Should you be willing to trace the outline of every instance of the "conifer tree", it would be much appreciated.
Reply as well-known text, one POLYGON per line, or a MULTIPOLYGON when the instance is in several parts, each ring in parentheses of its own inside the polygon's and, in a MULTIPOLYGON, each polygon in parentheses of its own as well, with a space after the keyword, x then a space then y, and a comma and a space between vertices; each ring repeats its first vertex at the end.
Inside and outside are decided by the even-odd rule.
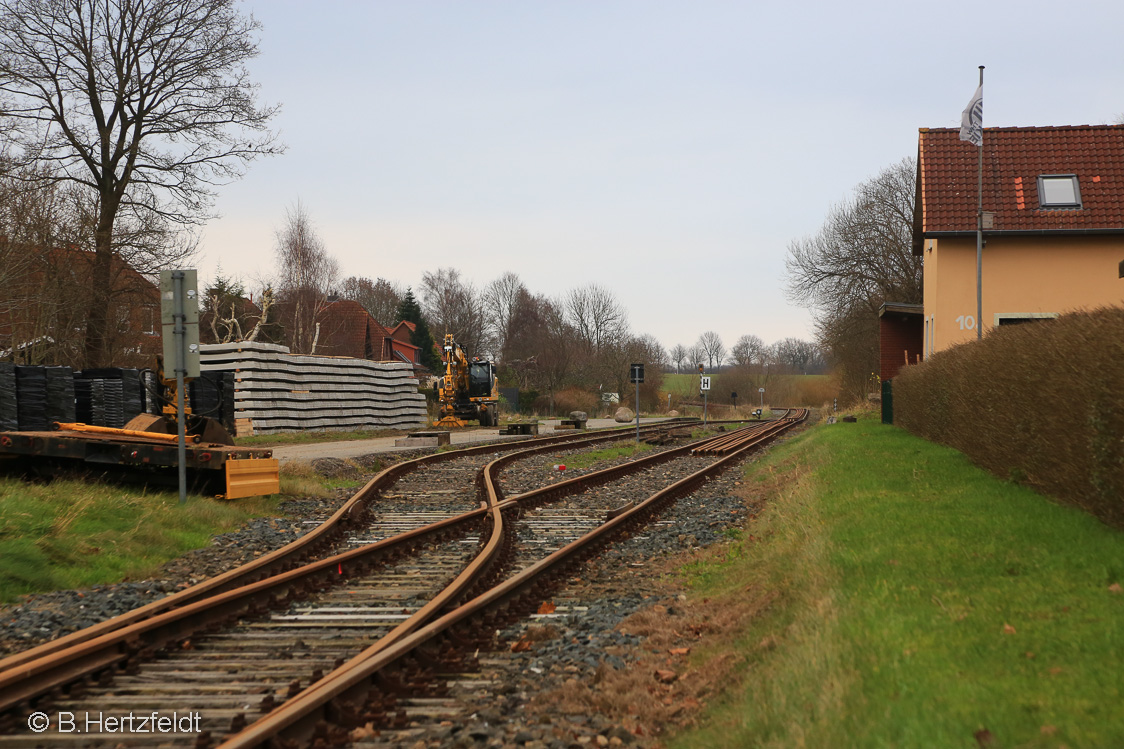
POLYGON ((420 351, 421 364, 435 372, 441 368, 441 361, 435 350, 435 343, 427 324, 422 314, 420 306, 413 294, 412 289, 408 288, 396 314, 399 320, 413 323, 415 327, 411 334, 411 343, 419 347, 420 351))

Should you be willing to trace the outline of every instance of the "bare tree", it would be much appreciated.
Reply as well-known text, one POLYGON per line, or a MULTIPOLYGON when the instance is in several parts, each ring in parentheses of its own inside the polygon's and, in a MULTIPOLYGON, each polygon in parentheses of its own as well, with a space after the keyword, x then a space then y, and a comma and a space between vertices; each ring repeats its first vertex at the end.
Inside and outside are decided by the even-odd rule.
POLYGON ((514 335, 513 324, 521 304, 525 303, 529 293, 517 274, 509 271, 504 273, 485 287, 483 295, 484 307, 490 332, 489 338, 492 343, 495 357, 502 357, 507 347, 507 341, 514 335))
POLYGON ((689 351, 683 344, 676 344, 670 351, 670 361, 674 363, 676 367, 676 373, 679 374, 681 370, 682 363, 689 358, 689 351))
POLYGON ((717 364, 719 368, 725 356, 726 350, 719 334, 714 331, 707 331, 701 334, 697 342, 696 347, 700 350, 707 361, 708 367, 712 368, 717 364))
POLYGON ((281 319, 290 346, 294 353, 309 354, 314 353, 318 339, 317 319, 338 279, 338 262, 329 256, 314 228, 309 214, 299 199, 293 208, 287 209, 284 226, 276 232, 276 243, 275 253, 280 275, 277 288, 278 306, 281 310, 281 319))
POLYGON ((543 297, 534 297, 537 315, 541 322, 540 333, 538 337, 539 349, 536 359, 536 369, 534 383, 548 393, 553 415, 555 394, 563 388, 573 373, 573 361, 575 356, 576 338, 566 319, 562 306, 543 297))
POLYGON ((404 297, 404 290, 400 285, 381 278, 372 281, 368 278, 352 276, 344 280, 340 289, 340 296, 345 299, 356 301, 380 324, 390 329, 398 322, 397 311, 404 297))
MULTIPOLYGON (((562 303, 567 323, 575 339, 574 344, 573 372, 578 381, 589 385, 612 386, 620 381, 621 362, 627 358, 626 344, 630 336, 626 310, 609 290, 595 284, 571 290, 562 303)), ((624 361, 625 373, 628 362, 624 361)))
POLYGON ((473 285, 462 278, 459 270, 452 268, 441 268, 434 272, 423 272, 421 288, 421 305, 430 326, 439 340, 447 333, 452 333, 457 341, 470 356, 484 356, 490 348, 484 310, 484 298, 473 285))
POLYGON ((200 318, 200 332, 202 343, 224 343, 242 341, 269 340, 274 343, 282 337, 278 326, 272 319, 274 297, 272 288, 267 286, 260 295, 260 307, 248 299, 246 287, 237 278, 224 276, 220 266, 214 279, 206 288, 202 297, 203 305, 200 318))
POLYGON ((775 343, 773 347, 773 354, 776 365, 786 370, 792 374, 809 374, 811 369, 820 359, 818 349, 815 344, 804 340, 789 337, 775 343))
POLYGON ((731 362, 737 366, 745 366, 763 362, 766 346, 761 338, 752 334, 746 334, 741 336, 731 349, 731 362))
MULTIPOLYGON (((54 186, 29 185, 23 178, 4 171, 0 166, 0 315, 8 320, 8 329, 12 327, 13 316, 21 318, 37 295, 32 278, 44 261, 41 250, 53 245, 55 229, 65 220, 60 214, 61 192, 54 186)), ((12 347, 19 342, 12 340, 0 340, 0 348, 12 347)))
POLYGON ((574 329, 579 339, 594 352, 601 351, 605 346, 616 344, 626 337, 628 332, 627 312, 610 291, 596 284, 590 285, 573 290, 565 297, 565 310, 568 322, 574 329))
POLYGON ((11 126, 3 129, 15 159, 45 165, 44 179, 74 182, 94 196, 93 266, 85 335, 86 366, 105 364, 113 258, 120 217, 131 214, 143 226, 163 222, 179 225, 199 224, 209 215, 214 187, 240 176, 243 166, 258 156, 278 152, 274 135, 265 128, 277 109, 259 106, 244 63, 256 56, 257 21, 239 15, 231 0, 0 0, 0 110, 11 126))
MULTIPOLYGON (((42 180, 42 170, 31 168, 16 169, 0 175, 0 316, 4 321, 0 336, 0 348, 21 353, 21 360, 30 363, 76 365, 83 361, 86 314, 92 293, 90 248, 95 224, 92 196, 75 185, 42 180)), ((120 252, 111 265, 109 279, 111 324, 106 328, 105 349, 117 361, 148 364, 149 351, 142 351, 138 335, 153 332, 154 287, 143 277, 147 268, 128 266, 129 253, 120 252)), ((164 241, 159 227, 125 221, 130 229, 121 235, 135 238, 137 245, 164 241)))
POLYGON ((911 157, 883 170, 874 178, 856 187, 854 196, 832 209, 818 234, 791 242, 786 260, 788 298, 813 310, 819 343, 842 368, 843 387, 854 396, 863 394, 869 373, 877 370, 877 310, 886 301, 918 303, 922 300, 922 259, 912 254, 913 211, 916 187, 916 162, 911 157))
POLYGON ((687 353, 690 366, 692 370, 704 366, 704 362, 706 361, 706 353, 697 343, 689 348, 687 353))

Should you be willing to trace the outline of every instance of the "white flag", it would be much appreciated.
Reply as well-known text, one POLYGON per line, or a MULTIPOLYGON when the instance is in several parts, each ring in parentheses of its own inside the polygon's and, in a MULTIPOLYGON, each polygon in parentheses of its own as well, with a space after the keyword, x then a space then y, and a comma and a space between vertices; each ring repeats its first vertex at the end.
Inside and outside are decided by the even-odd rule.
POLYGON ((962 122, 959 139, 963 141, 968 141, 977 147, 982 146, 983 113, 982 88, 982 83, 976 91, 962 114, 962 122))

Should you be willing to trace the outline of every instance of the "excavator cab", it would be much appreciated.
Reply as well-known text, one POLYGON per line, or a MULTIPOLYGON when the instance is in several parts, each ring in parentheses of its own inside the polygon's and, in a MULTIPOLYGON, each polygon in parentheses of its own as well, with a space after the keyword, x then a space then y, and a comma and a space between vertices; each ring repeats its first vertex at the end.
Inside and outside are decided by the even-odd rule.
POLYGON ((494 366, 493 362, 476 359, 469 364, 469 383, 468 394, 470 398, 486 398, 491 396, 495 381, 494 366))

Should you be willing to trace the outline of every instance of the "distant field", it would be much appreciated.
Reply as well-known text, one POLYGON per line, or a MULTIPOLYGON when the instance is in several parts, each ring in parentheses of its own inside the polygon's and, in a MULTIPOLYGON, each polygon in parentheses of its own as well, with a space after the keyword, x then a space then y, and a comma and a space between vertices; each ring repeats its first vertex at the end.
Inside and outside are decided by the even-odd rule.
MULTIPOLYGON (((818 406, 834 397, 836 389, 833 379, 830 375, 772 375, 765 382, 766 391, 764 399, 766 404, 804 406, 818 406)), ((760 380, 750 380, 743 374, 732 371, 708 375, 712 379, 709 397, 714 403, 729 404, 731 392, 738 392, 738 405, 748 405, 758 402, 760 395, 757 390, 760 380)), ((680 398, 694 400, 699 394, 699 377, 697 373, 685 374, 664 374, 663 389, 680 398)))

